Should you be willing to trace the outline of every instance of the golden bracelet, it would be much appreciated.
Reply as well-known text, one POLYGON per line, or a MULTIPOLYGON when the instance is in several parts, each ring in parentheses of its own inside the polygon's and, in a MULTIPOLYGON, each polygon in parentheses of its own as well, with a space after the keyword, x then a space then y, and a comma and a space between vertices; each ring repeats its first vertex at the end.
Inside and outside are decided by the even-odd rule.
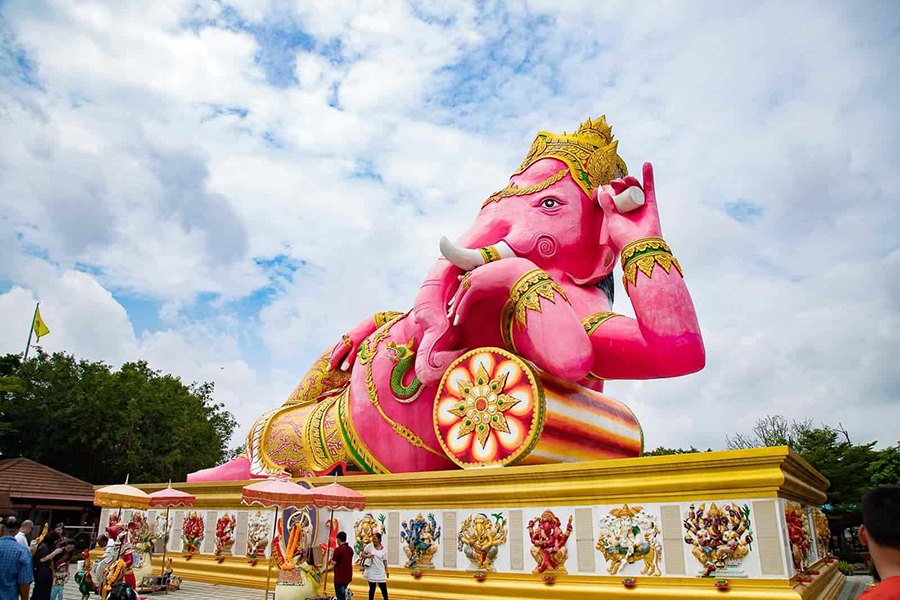
POLYGON ((650 238, 643 238, 630 243, 623 248, 621 260, 624 272, 623 277, 623 285, 629 294, 627 283, 631 283, 632 286, 636 285, 637 271, 642 271, 648 278, 652 278, 652 271, 657 264, 663 268, 669 274, 673 265, 683 277, 683 273, 679 263, 673 256, 669 247, 661 238, 652 237, 650 238))
POLYGON ((501 258, 499 251, 495 246, 486 246, 488 247, 479 248, 478 251, 480 253, 486 264, 500 260, 501 258))

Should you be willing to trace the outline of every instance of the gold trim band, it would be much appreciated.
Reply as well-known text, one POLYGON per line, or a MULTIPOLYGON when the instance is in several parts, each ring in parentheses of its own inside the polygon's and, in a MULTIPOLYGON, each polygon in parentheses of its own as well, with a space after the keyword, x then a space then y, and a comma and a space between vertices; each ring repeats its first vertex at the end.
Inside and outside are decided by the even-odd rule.
POLYGON ((635 240, 626 245, 622 250, 621 255, 621 263, 624 268, 629 260, 633 258, 635 254, 645 252, 648 250, 662 250, 671 254, 671 250, 664 240, 658 237, 650 237, 635 240))
POLYGON ((590 337, 597 329, 601 325, 608 320, 619 315, 613 312, 598 312, 583 318, 581 321, 585 331, 590 337))
POLYGON ((498 202, 502 199, 509 197, 527 195, 533 194, 544 190, 561 180, 569 173, 569 169, 566 168, 552 175, 546 179, 534 185, 524 188, 520 188, 514 184, 509 184, 503 189, 493 194, 483 203, 482 208, 493 202, 498 202))
POLYGON ((370 451, 360 437, 353 423, 349 403, 349 386, 338 396, 337 405, 338 425, 348 449, 348 454, 352 457, 359 467, 370 473, 377 474, 386 474, 391 473, 370 451))
POLYGON ((497 261, 501 259, 499 251, 495 246, 486 246, 488 247, 479 248, 478 250, 485 262, 485 264, 497 261))

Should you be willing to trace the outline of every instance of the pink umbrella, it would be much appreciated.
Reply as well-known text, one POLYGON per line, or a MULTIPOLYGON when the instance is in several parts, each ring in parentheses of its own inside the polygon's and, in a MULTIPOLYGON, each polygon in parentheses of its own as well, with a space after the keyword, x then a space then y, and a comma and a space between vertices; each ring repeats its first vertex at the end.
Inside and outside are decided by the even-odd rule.
MULTIPOLYGON (((333 527, 333 518, 334 510, 342 508, 350 510, 357 509, 361 510, 365 508, 366 500, 364 495, 351 489, 342 486, 336 482, 336 474, 334 483, 315 489, 313 493, 312 505, 318 508, 331 508, 331 522, 333 527)), ((326 550, 324 561, 325 577, 322 593, 327 593, 327 585, 329 556, 331 549, 329 544, 326 550)))
MULTIPOLYGON (((313 491, 291 482, 286 474, 281 474, 256 483, 251 484, 242 488, 242 503, 248 505, 259 504, 265 507, 275 508, 275 515, 272 538, 274 542, 275 531, 277 527, 278 511, 287 507, 304 508, 312 505, 313 491)), ((265 594, 265 598, 268 599, 271 570, 271 561, 269 561, 265 594)))
POLYGON ((171 480, 168 487, 164 489, 150 494, 150 507, 166 507, 166 534, 164 538, 164 552, 162 562, 161 576, 164 575, 166 559, 167 546, 169 530, 169 512, 171 507, 190 507, 194 506, 196 499, 194 495, 171 488, 171 480))

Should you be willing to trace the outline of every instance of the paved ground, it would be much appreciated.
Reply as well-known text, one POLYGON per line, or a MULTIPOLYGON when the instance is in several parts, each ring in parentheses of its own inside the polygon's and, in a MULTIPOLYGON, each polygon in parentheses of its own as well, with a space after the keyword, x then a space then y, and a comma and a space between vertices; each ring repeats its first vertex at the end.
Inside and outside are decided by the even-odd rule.
MULTIPOLYGON (((258 600, 262 595, 261 590, 255 590, 190 582, 183 582, 182 589, 168 595, 174 600, 258 600)), ((855 600, 866 589, 865 584, 872 579, 867 576, 853 576, 847 578, 847 582, 836 600, 855 600)), ((65 588, 64 600, 80 600, 81 596, 74 582, 70 581, 65 588)), ((163 594, 146 595, 149 599, 155 597, 159 598, 167 597, 163 594)), ((274 592, 270 592, 270 598, 274 598, 274 592)), ((93 596, 94 600, 99 597, 93 596)))
POLYGON ((849 576, 842 590, 839 594, 836 600, 854 600, 866 590, 866 583, 872 581, 872 578, 868 576, 849 576))
MULTIPOLYGON (((262 600, 263 592, 260 590, 213 585, 193 582, 183 582, 181 589, 166 595, 162 593, 143 595, 149 598, 170 598, 174 600, 262 600)), ((81 595, 78 591, 76 584, 71 579, 64 590, 64 600, 81 600, 81 595)), ((98 600, 99 596, 93 595, 91 600, 98 600)), ((270 598, 274 598, 274 592, 270 592, 270 598)))

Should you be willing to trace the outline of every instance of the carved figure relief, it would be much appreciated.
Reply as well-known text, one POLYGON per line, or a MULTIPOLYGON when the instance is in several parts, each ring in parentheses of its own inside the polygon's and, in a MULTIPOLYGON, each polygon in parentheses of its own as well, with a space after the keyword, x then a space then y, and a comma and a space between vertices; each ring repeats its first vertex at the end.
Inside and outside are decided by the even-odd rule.
POLYGON ((565 565, 568 555, 566 544, 573 529, 573 516, 569 517, 566 529, 562 530, 560 521, 552 511, 546 509, 539 517, 528 522, 527 529, 532 546, 531 554, 537 564, 532 572, 536 574, 549 573, 566 573, 565 565))
POLYGON ((685 532, 684 541, 693 546, 692 554, 702 566, 699 575, 704 576, 725 576, 737 577, 746 576, 739 568, 743 559, 752 549, 752 535, 749 505, 723 504, 721 510, 715 503, 711 503, 707 512, 705 503, 696 508, 692 503, 684 521, 685 532))
POLYGON ((500 512, 492 514, 494 521, 482 512, 474 515, 469 515, 461 524, 458 536, 458 551, 463 551, 471 564, 468 570, 481 571, 494 571, 494 563, 499 553, 499 547, 507 542, 507 522, 500 512))
POLYGON ((265 554, 269 541, 269 532, 271 528, 268 514, 264 514, 260 511, 256 511, 255 515, 251 516, 248 522, 247 555, 248 559, 248 563, 255 566, 259 558, 265 558, 265 554))
POLYGON ((182 527, 182 538, 184 545, 184 558, 189 561, 194 553, 200 551, 200 545, 204 538, 204 519, 197 511, 191 511, 185 516, 182 527))
POLYGON ((609 565, 606 571, 611 575, 617 574, 627 565, 643 562, 642 575, 661 576, 660 561, 662 553, 661 533, 657 524, 657 519, 639 506, 630 507, 626 504, 619 508, 612 509, 600 521, 600 532, 596 547, 602 554, 609 565))
POLYGON ((225 560, 226 554, 230 552, 235 540, 234 536, 236 521, 235 516, 227 513, 217 520, 216 527, 215 560, 220 563, 225 560))
POLYGON ((793 564, 797 571, 802 571, 807 568, 809 559, 811 544, 811 538, 806 514, 802 506, 798 504, 790 502, 786 502, 785 507, 785 518, 786 520, 793 564))
POLYGON ((813 518, 815 533, 820 555, 820 558, 829 555, 829 549, 831 538, 830 526, 827 518, 824 512, 817 507, 813 512, 813 518))
POLYGON ((441 537, 441 527, 437 525, 433 514, 429 513, 426 519, 420 512, 413 521, 402 521, 400 536, 403 549, 407 557, 406 568, 434 568, 432 561, 434 554, 439 550, 439 541, 441 537))
POLYGON ((385 521, 387 516, 380 514, 377 521, 371 513, 366 513, 362 518, 354 523, 354 528, 355 540, 354 549, 358 562, 363 549, 372 542, 374 532, 380 532, 384 537, 386 530, 385 521))

